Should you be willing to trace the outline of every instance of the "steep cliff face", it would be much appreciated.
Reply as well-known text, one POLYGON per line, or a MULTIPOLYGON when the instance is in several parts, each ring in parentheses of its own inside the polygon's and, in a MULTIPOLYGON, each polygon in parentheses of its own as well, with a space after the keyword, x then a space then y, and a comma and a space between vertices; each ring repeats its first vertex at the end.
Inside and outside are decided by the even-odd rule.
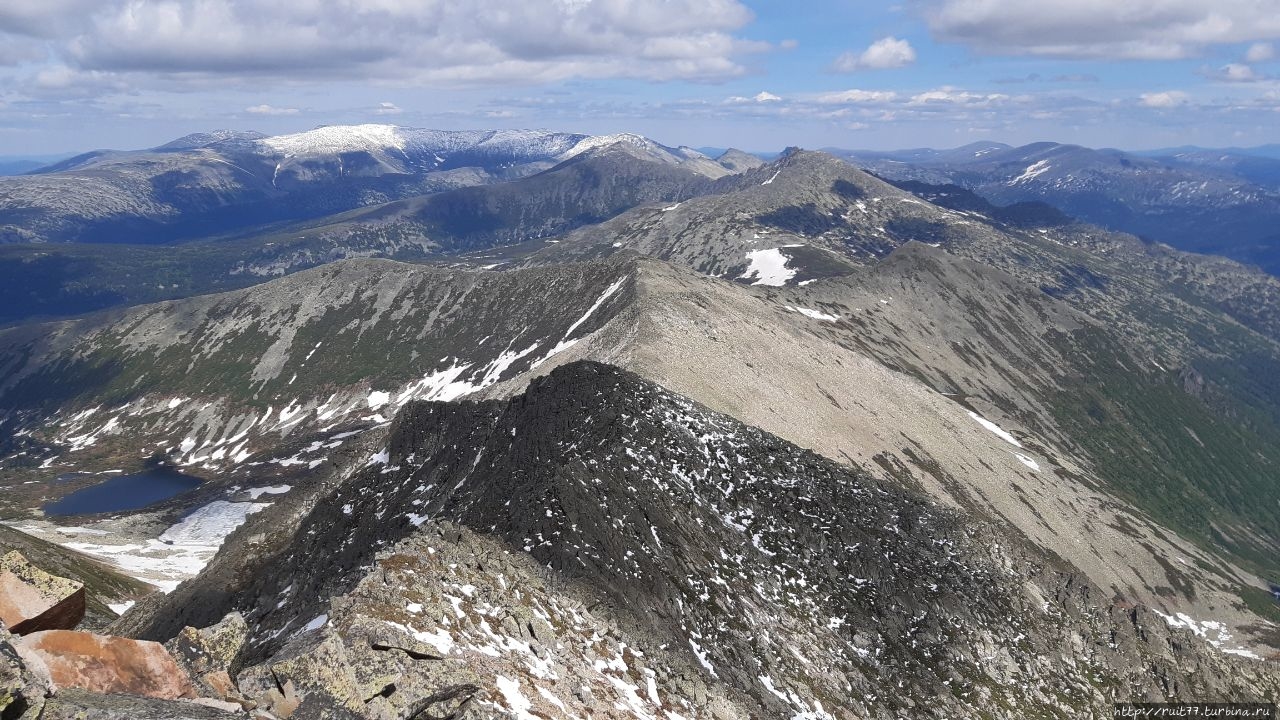
MULTIPOLYGON (((560 367, 508 401, 409 404, 399 413, 382 447, 307 512, 271 571, 255 574, 218 612, 240 608, 254 630, 240 663, 248 683, 259 665, 279 663, 320 642, 357 654, 395 642, 370 640, 368 624, 435 649, 410 651, 468 667, 476 699, 519 712, 508 689, 514 681, 534 708, 569 701, 559 680, 580 675, 575 666, 622 659, 617 677, 631 684, 652 676, 658 701, 637 692, 641 718, 666 707, 691 717, 709 716, 716 702, 732 708, 730 717, 807 714, 812 717, 888 717, 928 706, 950 717, 985 717, 993 707, 1039 717, 1105 716, 1112 700, 1165 698, 1175 686, 1198 697, 1271 697, 1280 687, 1280 678, 1264 663, 1225 655, 1181 635, 1143 607, 1125 609, 1067 565, 1008 532, 785 442, 610 366, 581 362, 560 367), (601 623, 613 629, 610 644, 579 642, 601 623)), ((163 636, 198 612, 185 602, 170 602, 135 632, 163 636)), ((396 672, 420 686, 430 667, 400 659, 396 672)))

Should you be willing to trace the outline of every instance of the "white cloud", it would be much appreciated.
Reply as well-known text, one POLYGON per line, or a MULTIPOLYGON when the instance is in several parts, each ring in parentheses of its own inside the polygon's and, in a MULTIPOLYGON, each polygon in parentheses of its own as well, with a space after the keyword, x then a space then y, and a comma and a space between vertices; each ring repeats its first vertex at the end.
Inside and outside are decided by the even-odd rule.
POLYGON ((857 89, 848 90, 826 93, 818 96, 817 101, 822 104, 849 104, 882 103, 893 101, 898 95, 893 91, 877 91, 857 89))
POLYGON ((1009 96, 1002 94, 987 94, 973 93, 949 86, 944 86, 939 88, 919 93, 911 97, 908 104, 913 105, 923 105, 938 104, 961 105, 986 104, 1008 100, 1009 96))
POLYGON ((262 104, 245 108, 245 112, 252 114, 261 115, 277 116, 282 115, 293 115, 299 112, 298 108, 284 107, 277 107, 266 104, 262 104))
POLYGON ((1275 57, 1275 51, 1274 47, 1271 43, 1259 42, 1251 45, 1247 50, 1244 58, 1246 62, 1253 63, 1265 62, 1275 57))
POLYGON ((1228 82, 1254 82, 1264 79, 1251 66, 1238 63, 1230 63, 1220 68, 1212 77, 1216 79, 1228 82))
POLYGON ((967 44, 987 53, 1089 58, 1175 59, 1196 55, 1211 45, 1269 40, 1280 36, 1280 16, 1273 3, 1256 0, 1077 0, 1069 2, 1033 2, 1026 0, 915 0, 915 6, 939 40, 967 44))
POLYGON ((865 50, 859 54, 848 52, 844 53, 835 61, 833 69, 840 72, 851 72, 863 69, 889 69, 900 68, 914 63, 917 56, 915 50, 908 41, 890 36, 875 41, 865 50))
POLYGON ((767 91, 763 91, 751 97, 739 96, 732 96, 723 101, 727 104, 741 105, 746 104, 755 104, 778 103, 783 101, 782 97, 767 91))
POLYGON ((374 112, 378 115, 391 115, 403 113, 403 110, 395 104, 390 102, 381 102, 378 107, 374 112))
POLYGON ((1139 96, 1139 100, 1140 104, 1146 107, 1155 108, 1172 108, 1187 104, 1189 100, 1188 94, 1182 91, 1162 91, 1164 92, 1145 93, 1139 96))
POLYGON ((290 2, 257 0, 5 0, 0 5, 0 34, 42 38, 57 61, 82 69, 183 80, 205 77, 259 77, 479 84, 498 81, 526 84, 570 78, 626 77, 654 80, 720 80, 746 73, 741 57, 772 46, 734 36, 754 17, 741 0, 341 0, 290 2))

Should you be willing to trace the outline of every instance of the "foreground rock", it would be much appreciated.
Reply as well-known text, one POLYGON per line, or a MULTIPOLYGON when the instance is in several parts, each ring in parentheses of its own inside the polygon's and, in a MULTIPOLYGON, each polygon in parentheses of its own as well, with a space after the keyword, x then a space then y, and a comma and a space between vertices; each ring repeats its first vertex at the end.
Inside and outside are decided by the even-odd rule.
POLYGON ((161 644, 152 642, 63 630, 52 630, 32 634, 23 638, 18 648, 24 658, 33 658, 47 667, 54 685, 59 688, 77 688, 98 693, 118 693, 164 699, 195 697, 195 690, 187 676, 161 644))
POLYGON ((15 634, 22 635, 45 630, 74 629, 85 616, 86 600, 83 584, 50 574, 32 564, 19 552, 11 551, 0 557, 0 620, 15 634))
POLYGON ((50 683, 46 670, 36 661, 29 661, 21 656, 15 643, 22 642, 0 626, 0 717, 6 720, 23 716, 37 717, 50 690, 50 683))

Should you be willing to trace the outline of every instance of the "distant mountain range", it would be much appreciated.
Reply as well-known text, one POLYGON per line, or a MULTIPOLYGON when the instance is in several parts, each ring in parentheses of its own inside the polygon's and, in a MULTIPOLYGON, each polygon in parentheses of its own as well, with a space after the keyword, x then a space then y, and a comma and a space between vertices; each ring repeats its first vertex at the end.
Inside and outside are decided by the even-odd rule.
POLYGON ((887 152, 865 151, 834 151, 885 178, 958 185, 1000 205, 1029 200, 1042 201, 1078 219, 1190 251, 1221 255, 1259 266, 1273 274, 1280 273, 1280 232, 1276 231, 1280 213, 1280 160, 1269 146, 1247 150, 1211 150, 1188 148, 1139 154, 1053 143, 1037 143, 1016 148, 996 143, 978 143, 951 150, 922 149, 887 152))
POLYGON ((52 155, 48 156, 0 156, 0 176, 20 175, 41 169, 59 161, 66 159, 67 155, 52 155))
POLYGON ((434 131, 383 125, 323 127, 299 134, 269 137, 256 133, 224 132, 194 134, 149 150, 128 152, 98 151, 76 156, 22 176, 0 178, 0 242, 161 243, 237 233, 266 224, 300 220, 445 189, 481 185, 536 173, 592 149, 622 142, 663 162, 709 177, 725 176, 730 170, 689 148, 668 148, 636 135, 598 136, 542 131, 434 131))

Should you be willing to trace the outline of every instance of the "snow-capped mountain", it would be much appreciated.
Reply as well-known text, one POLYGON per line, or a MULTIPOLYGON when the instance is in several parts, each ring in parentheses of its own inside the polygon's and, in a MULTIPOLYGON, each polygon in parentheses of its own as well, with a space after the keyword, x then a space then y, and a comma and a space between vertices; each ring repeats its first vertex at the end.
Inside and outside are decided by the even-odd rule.
POLYGON ((266 223, 302 219, 446 189, 487 184, 529 175, 592 149, 618 143, 629 144, 649 157, 711 178, 726 175, 730 170, 689 148, 672 149, 636 135, 595 136, 536 130, 444 131, 384 125, 324 126, 302 133, 270 137, 258 134, 223 131, 190 135, 154 149, 130 152, 99 151, 75 157, 26 176, 0 178, 0 242, 43 242, 144 243, 182 240, 243 231, 266 223))

